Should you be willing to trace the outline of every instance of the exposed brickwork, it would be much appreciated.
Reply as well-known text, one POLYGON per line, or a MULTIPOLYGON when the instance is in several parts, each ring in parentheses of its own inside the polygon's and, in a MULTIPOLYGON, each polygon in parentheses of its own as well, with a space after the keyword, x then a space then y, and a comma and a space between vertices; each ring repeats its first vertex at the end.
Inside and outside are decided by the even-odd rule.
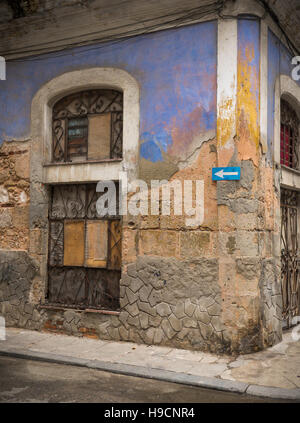
POLYGON ((12 249, 27 250, 29 245, 29 191, 30 185, 29 181, 30 171, 29 167, 30 159, 30 142, 19 143, 11 142, 3 145, 0 150, 0 248, 5 249, 12 249))

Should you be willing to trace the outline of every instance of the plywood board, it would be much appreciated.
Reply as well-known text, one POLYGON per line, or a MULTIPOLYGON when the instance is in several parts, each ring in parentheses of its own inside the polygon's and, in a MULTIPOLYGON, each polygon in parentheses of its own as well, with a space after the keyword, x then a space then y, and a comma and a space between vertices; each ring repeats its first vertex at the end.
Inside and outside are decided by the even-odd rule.
POLYGON ((108 221, 100 220, 95 221, 87 221, 86 251, 86 255, 85 264, 88 267, 107 267, 108 245, 108 221))
POLYGON ((106 113, 89 117, 89 122, 88 145, 88 159, 95 160, 107 159, 110 158, 110 150, 111 128, 111 113, 106 113))
POLYGON ((64 225, 64 266, 84 266, 84 243, 85 245, 84 236, 84 221, 65 220, 64 225))
POLYGON ((119 270, 121 269, 121 251, 122 229, 121 222, 120 220, 110 221, 110 262, 109 267, 110 269, 119 270))

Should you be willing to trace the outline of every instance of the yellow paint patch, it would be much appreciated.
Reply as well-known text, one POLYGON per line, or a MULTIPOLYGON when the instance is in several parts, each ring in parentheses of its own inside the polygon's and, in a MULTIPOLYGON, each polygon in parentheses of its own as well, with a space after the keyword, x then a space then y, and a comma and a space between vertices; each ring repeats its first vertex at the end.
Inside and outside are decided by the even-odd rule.
POLYGON ((235 114, 236 112, 233 105, 233 99, 229 98, 224 100, 219 107, 219 110, 217 124, 217 138, 219 146, 224 146, 227 142, 233 138, 235 130, 235 114))
POLYGON ((241 52, 239 52, 238 63, 238 91, 237 102, 238 124, 237 132, 238 138, 238 150, 239 160, 245 160, 252 159, 256 166, 258 165, 258 155, 260 130, 258 121, 259 106, 256 99, 255 92, 259 90, 259 75, 256 74, 250 64, 254 57, 254 46, 247 46, 245 54, 246 58, 243 58, 241 52))

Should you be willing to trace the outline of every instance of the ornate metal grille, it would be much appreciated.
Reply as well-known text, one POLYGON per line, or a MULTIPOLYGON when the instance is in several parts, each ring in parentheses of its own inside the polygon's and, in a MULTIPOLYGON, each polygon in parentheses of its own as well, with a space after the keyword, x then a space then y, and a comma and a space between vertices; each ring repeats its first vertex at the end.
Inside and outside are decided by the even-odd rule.
MULTIPOLYGON (((106 126, 109 126, 109 150, 106 158, 122 158, 122 152, 123 112, 123 94, 114 90, 106 90, 101 89, 95 90, 84 91, 70 95, 57 102, 53 108, 53 162, 66 162, 78 159, 85 160, 94 159, 88 155, 90 144, 88 127, 90 118, 97 115, 109 117, 106 121, 106 126)), ((100 146, 103 142, 107 143, 106 134, 104 139, 98 139, 97 142, 100 146)), ((98 131, 103 132, 103 122, 98 125, 98 131)))
POLYGON ((281 164, 299 170, 299 120, 297 115, 287 101, 281 100, 281 146, 280 150, 281 158, 281 164))
POLYGON ((299 273, 299 267, 298 234, 298 193, 295 191, 285 189, 281 189, 281 279, 282 287, 283 309, 283 319, 289 328, 291 326, 293 317, 300 315, 300 296, 299 273))
POLYGON ((47 299, 49 303, 67 307, 71 307, 83 309, 91 308, 115 310, 119 308, 119 286, 121 262, 121 224, 118 216, 106 216, 100 219, 97 214, 96 203, 101 194, 96 192, 96 184, 80 184, 76 185, 60 185, 52 187, 51 200, 51 207, 49 211, 49 237, 48 278, 48 292, 47 299), (94 235, 98 231, 101 236, 94 235))

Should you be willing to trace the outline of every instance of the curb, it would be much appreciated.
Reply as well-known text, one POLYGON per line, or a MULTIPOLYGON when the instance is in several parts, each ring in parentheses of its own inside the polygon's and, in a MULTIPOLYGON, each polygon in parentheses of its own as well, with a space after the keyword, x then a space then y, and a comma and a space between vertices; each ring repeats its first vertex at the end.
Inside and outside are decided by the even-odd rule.
POLYGON ((194 375, 147 367, 94 360, 82 359, 74 357, 61 355, 50 353, 46 353, 21 349, 2 348, 0 350, 0 356, 4 356, 67 365, 72 365, 80 367, 84 367, 130 376, 152 379, 200 387, 203 388, 229 392, 267 398, 293 400, 300 402, 300 389, 288 389, 254 385, 249 384, 242 382, 194 375))

